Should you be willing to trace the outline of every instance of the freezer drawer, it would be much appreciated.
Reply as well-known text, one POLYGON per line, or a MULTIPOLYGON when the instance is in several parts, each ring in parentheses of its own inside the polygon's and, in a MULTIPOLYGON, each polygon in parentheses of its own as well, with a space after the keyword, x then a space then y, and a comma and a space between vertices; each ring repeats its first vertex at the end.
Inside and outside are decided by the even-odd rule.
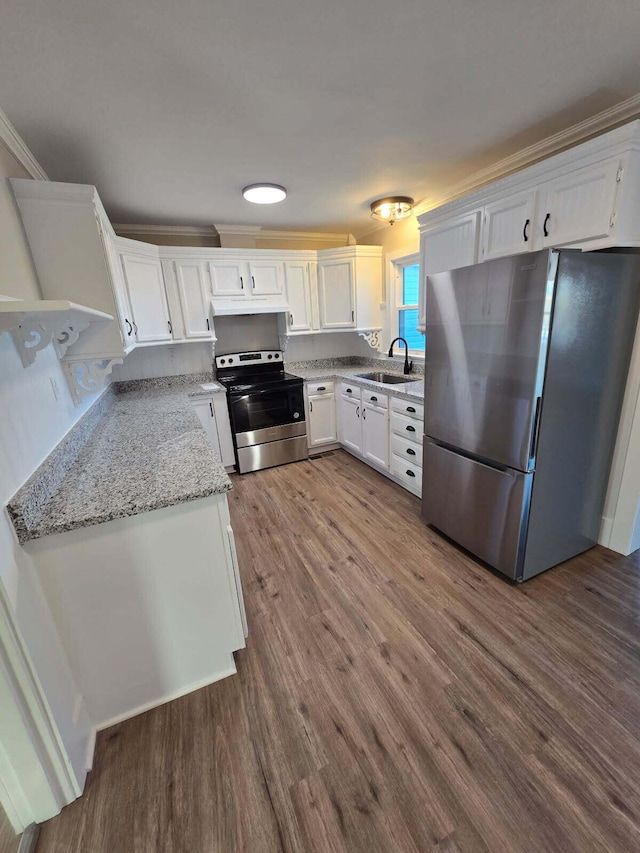
POLYGON ((425 436, 423 451, 423 519, 481 559, 512 579, 518 579, 522 571, 527 518, 533 475, 509 469, 499 470, 446 449, 425 436))

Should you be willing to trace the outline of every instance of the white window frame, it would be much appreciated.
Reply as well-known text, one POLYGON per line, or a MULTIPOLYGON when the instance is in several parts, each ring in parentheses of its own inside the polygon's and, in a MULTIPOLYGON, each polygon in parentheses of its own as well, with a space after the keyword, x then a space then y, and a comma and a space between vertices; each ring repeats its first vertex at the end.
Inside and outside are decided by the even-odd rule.
MULTIPOLYGON (((402 300, 402 293, 403 281, 402 270, 405 266, 409 266, 420 263, 420 250, 403 249, 387 255, 387 291, 389 303, 388 332, 390 341, 399 335, 399 311, 403 309, 419 309, 419 305, 405 305, 402 300)), ((424 360, 425 354, 424 350, 409 350, 409 356, 415 359, 424 360)), ((398 348, 396 344, 395 354, 404 361, 404 347, 398 348)))

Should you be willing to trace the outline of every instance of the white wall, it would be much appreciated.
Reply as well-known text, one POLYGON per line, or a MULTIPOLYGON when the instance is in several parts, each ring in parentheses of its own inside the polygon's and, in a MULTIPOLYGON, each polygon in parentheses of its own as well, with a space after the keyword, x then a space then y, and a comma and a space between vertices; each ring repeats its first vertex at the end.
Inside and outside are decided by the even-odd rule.
POLYGON ((116 365, 112 370, 111 381, 135 380, 195 373, 210 373, 212 369, 212 343, 185 343, 169 345, 144 347, 137 348, 125 358, 122 365, 116 365))
MULTIPOLYGON (((0 336, 0 503, 3 507, 96 398, 90 398, 81 408, 74 407, 59 363, 51 346, 38 353, 35 363, 24 369, 9 334, 3 332, 0 336), (59 400, 55 399, 51 383, 53 377, 59 390, 59 400)), ((18 545, 11 525, 3 508, 0 517, 0 578, 39 679, 43 686, 56 723, 72 761, 76 779, 84 781, 85 751, 89 735, 88 720, 80 707, 80 717, 74 722, 77 693, 60 640, 30 559, 18 545)), ((17 211, 5 178, 28 176, 13 156, 0 143, 0 294, 17 298, 40 299, 39 286, 17 211)))

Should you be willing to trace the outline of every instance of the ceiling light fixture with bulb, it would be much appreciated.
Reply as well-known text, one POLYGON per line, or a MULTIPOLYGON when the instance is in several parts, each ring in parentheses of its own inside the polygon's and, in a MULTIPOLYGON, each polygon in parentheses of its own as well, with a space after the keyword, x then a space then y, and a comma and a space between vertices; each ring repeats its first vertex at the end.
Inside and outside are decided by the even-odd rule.
POLYGON ((375 201, 370 205, 371 213, 371 217, 378 220, 388 222, 392 226, 396 221, 408 218, 413 212, 414 199, 403 196, 393 196, 380 199, 375 201))
POLYGON ((258 204, 271 204, 279 202, 286 198, 287 192, 285 188, 276 184, 260 182, 249 185, 243 188, 242 193, 244 199, 250 202, 258 204))

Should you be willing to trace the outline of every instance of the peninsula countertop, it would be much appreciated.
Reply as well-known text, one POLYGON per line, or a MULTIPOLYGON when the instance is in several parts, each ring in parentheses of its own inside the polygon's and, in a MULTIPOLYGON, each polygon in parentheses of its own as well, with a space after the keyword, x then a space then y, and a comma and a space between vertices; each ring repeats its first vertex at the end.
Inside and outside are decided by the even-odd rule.
POLYGON ((107 393, 111 395, 108 405, 55 490, 29 519, 21 510, 35 484, 36 472, 10 501, 8 508, 21 544, 29 540, 101 523, 229 491, 232 485, 217 454, 211 447, 188 398, 203 395, 203 389, 198 381, 181 382, 164 382, 152 380, 114 384, 107 393))

